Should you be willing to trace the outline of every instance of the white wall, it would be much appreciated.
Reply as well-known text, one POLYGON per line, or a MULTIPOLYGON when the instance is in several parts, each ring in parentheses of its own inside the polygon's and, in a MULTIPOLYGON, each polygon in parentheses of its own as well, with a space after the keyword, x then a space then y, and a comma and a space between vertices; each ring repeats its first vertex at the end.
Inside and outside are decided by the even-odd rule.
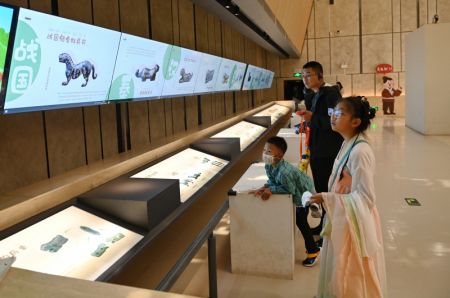
POLYGON ((450 98, 448 73, 450 72, 450 23, 444 23, 440 24, 428 24, 408 35, 406 43, 406 87, 408 91, 406 102, 406 125, 411 128, 424 134, 435 135, 450 135, 450 98))

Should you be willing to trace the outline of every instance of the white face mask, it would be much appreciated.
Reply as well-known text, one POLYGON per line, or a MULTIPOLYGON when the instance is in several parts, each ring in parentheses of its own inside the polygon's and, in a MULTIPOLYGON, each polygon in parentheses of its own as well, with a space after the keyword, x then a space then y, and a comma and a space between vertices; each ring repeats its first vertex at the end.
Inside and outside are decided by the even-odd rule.
POLYGON ((266 164, 273 164, 274 162, 274 157, 271 155, 264 153, 262 155, 262 161, 266 164))

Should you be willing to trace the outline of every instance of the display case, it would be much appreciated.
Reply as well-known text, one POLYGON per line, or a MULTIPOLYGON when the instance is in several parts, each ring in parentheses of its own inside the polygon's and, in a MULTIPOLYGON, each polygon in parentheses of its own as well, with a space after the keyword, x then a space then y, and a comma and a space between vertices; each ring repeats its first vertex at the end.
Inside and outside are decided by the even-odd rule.
POLYGON ((240 138, 240 150, 243 151, 252 143, 262 134, 266 131, 266 127, 265 127, 245 121, 242 121, 212 136, 212 138, 240 138))
POLYGON ((182 203, 186 201, 224 168, 228 163, 228 161, 200 151, 188 148, 180 152, 131 176, 131 178, 146 178, 169 179, 178 179, 180 186, 180 200, 182 203))
POLYGON ((90 280, 95 280, 137 244, 144 236, 74 206, 69 207, 25 228, 18 232, 0 241, 0 256, 15 256, 17 260, 13 263, 14 267, 45 273, 90 280))
POLYGON ((271 124, 273 124, 280 118, 289 113, 290 113, 290 109, 287 107, 282 105, 276 104, 275 104, 266 109, 265 109, 260 112, 253 115, 254 116, 270 116, 271 118, 271 124))

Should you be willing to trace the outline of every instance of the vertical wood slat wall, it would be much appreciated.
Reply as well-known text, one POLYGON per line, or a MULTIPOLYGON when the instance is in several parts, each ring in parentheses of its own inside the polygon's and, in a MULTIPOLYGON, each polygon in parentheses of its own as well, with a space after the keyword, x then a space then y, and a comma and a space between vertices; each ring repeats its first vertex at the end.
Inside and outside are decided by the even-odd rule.
MULTIPOLYGON (((123 144, 125 150, 141 150, 162 145, 166 142, 166 137, 175 136, 194 129, 201 125, 206 126, 224 117, 243 112, 277 98, 275 79, 272 88, 262 91, 242 91, 124 103, 78 108, 24 113, 0 116, 0 193, 5 193, 47 178, 62 174, 75 168, 119 154, 119 144, 123 144), (118 134, 118 126, 122 126, 122 135, 118 134)), ((279 73, 279 58, 259 46, 201 7, 195 6, 191 0, 3 0, 2 2, 51 14, 56 6, 59 16, 191 49, 263 67, 279 73)))

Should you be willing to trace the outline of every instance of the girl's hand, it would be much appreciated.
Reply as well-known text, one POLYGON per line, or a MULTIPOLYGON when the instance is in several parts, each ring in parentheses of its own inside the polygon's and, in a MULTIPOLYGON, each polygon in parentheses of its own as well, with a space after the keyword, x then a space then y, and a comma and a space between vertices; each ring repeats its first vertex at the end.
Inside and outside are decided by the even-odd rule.
POLYGON ((323 198, 322 193, 319 193, 312 195, 310 199, 310 204, 317 203, 315 204, 319 204, 323 203, 323 198))
POLYGON ((269 198, 272 194, 270 190, 270 188, 266 188, 261 195, 262 200, 264 200, 264 201, 269 199, 269 198))

